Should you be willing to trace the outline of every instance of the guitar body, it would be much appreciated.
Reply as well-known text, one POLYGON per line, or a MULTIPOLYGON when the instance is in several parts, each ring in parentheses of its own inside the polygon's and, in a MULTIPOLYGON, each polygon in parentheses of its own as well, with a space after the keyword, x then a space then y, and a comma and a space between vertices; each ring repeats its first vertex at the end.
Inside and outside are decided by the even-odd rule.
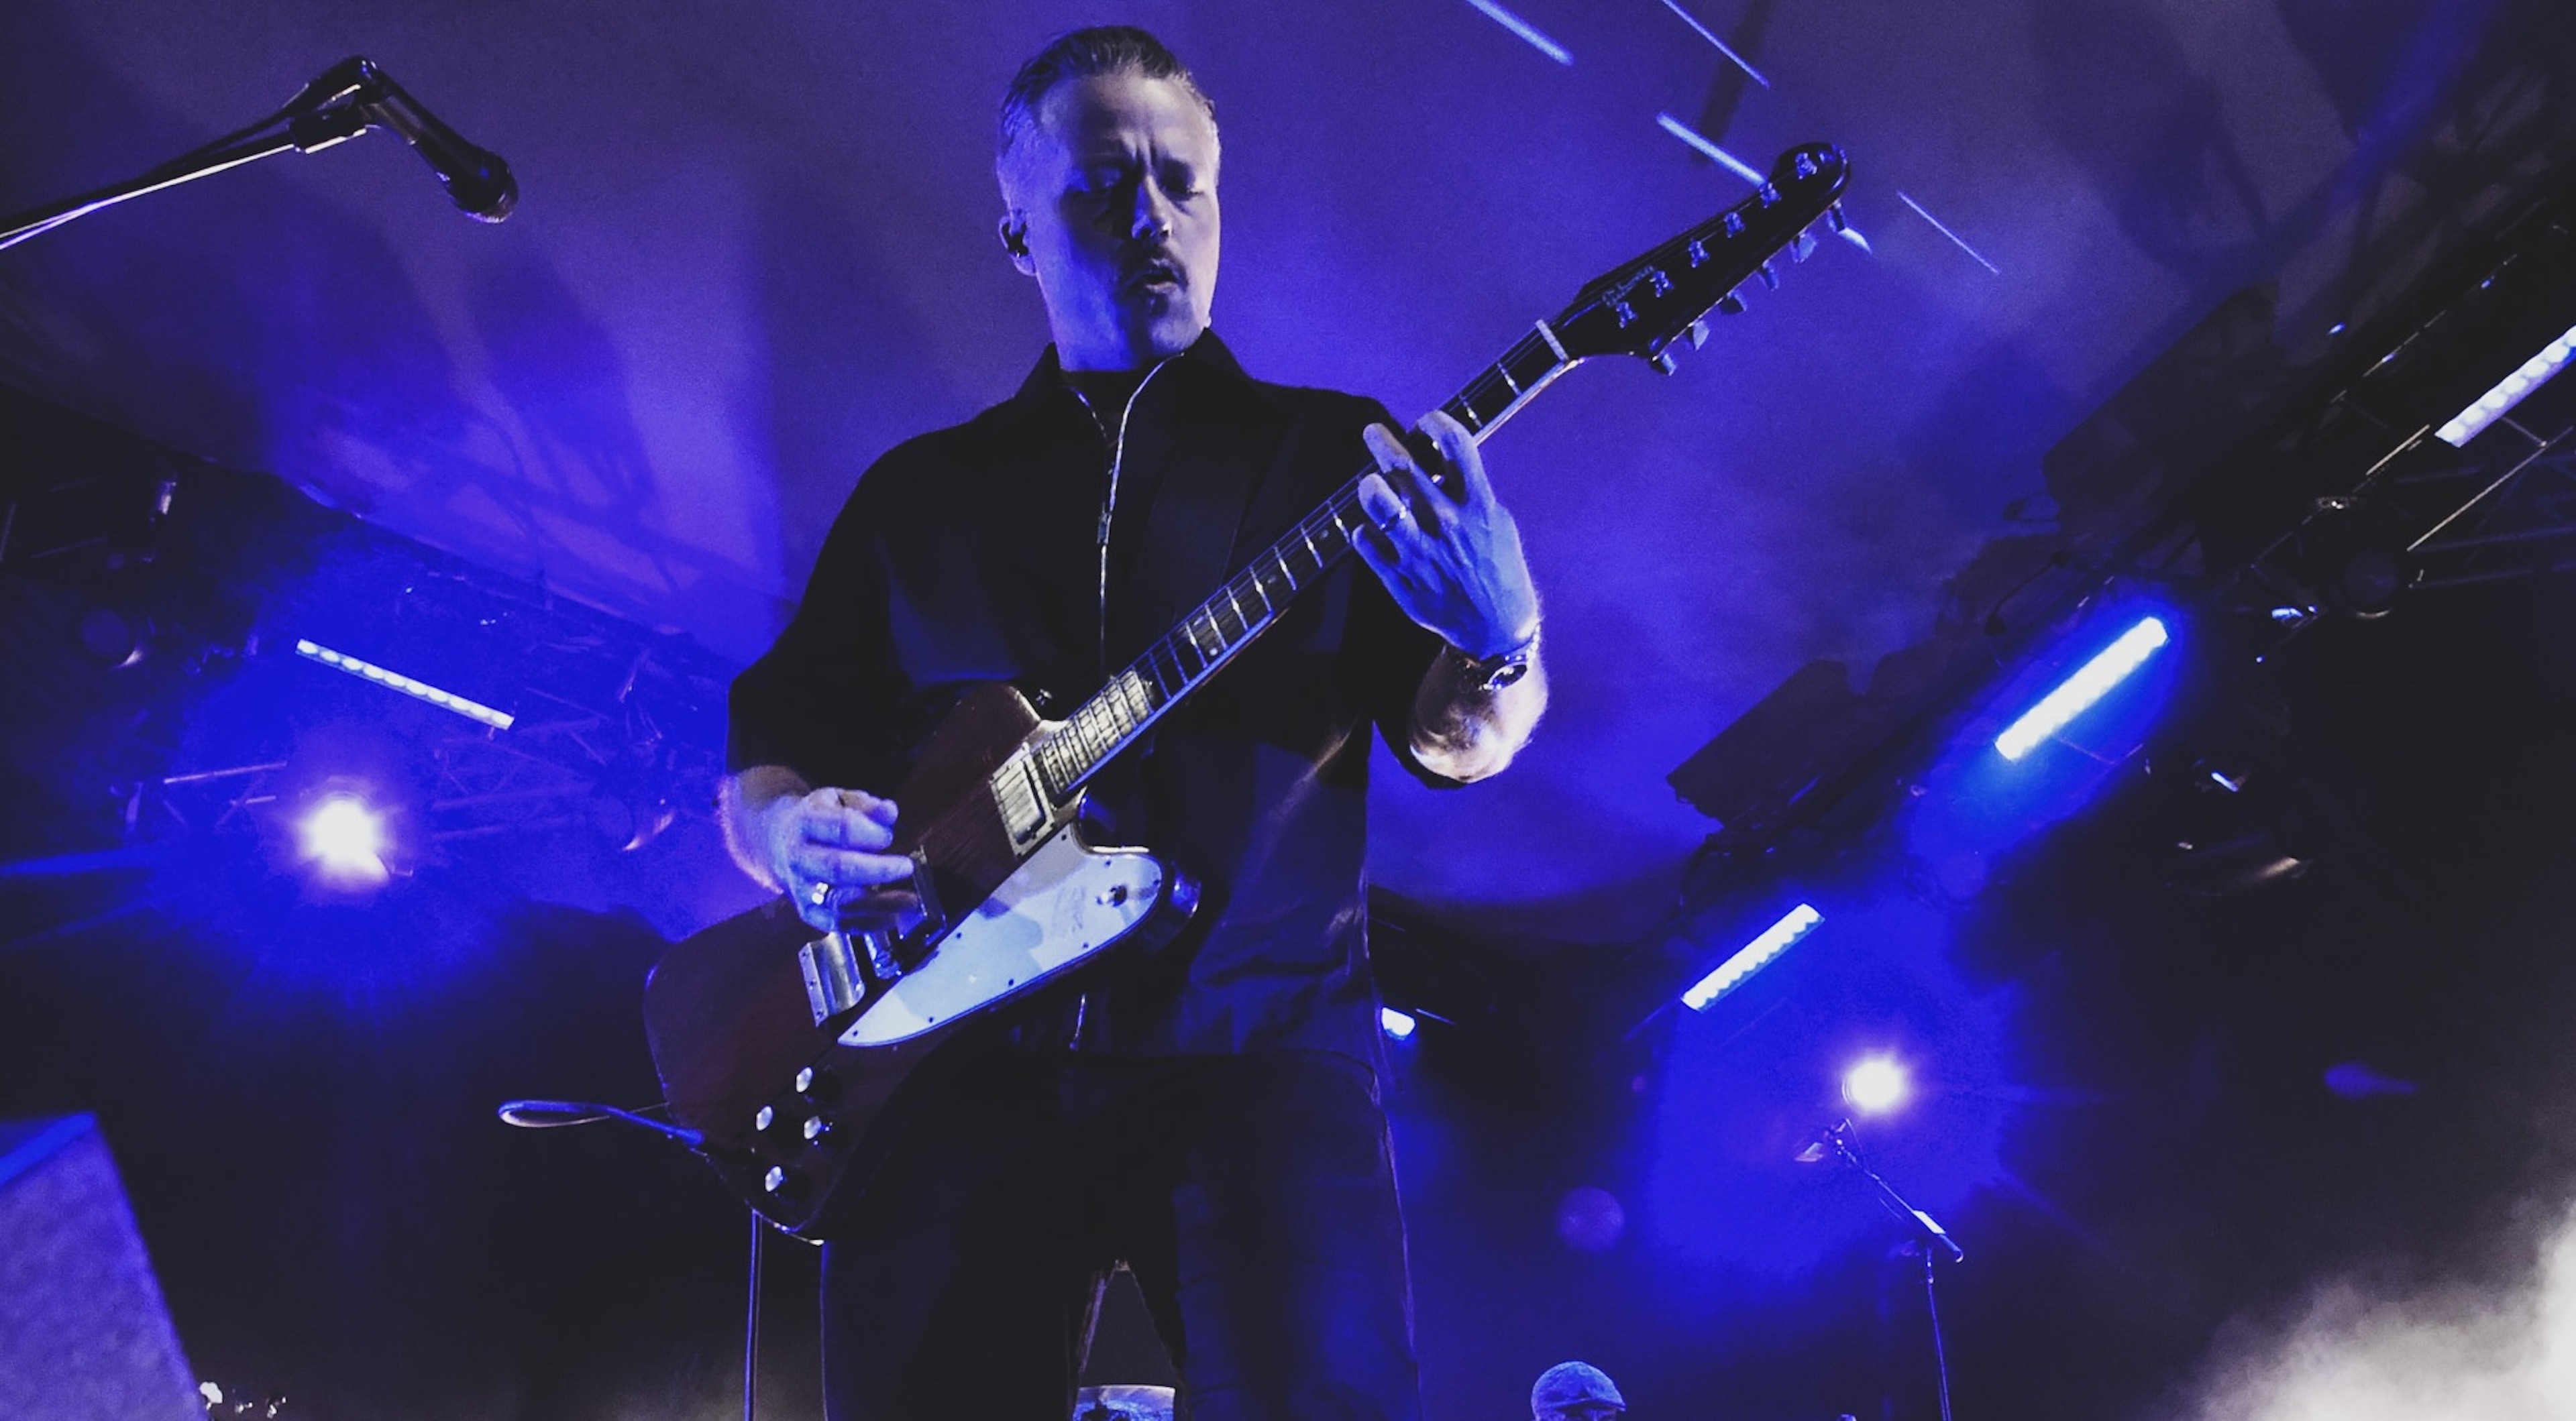
MULTIPOLYGON (((696 934, 671 949, 647 983, 647 1031, 673 1119, 704 1134, 704 1153, 732 1187, 768 1218, 797 1234, 812 1232, 835 1189, 864 1179, 893 1132, 886 1114, 912 1073, 974 1014, 1074 970, 1119 941, 1169 939, 1196 908, 1196 887, 1145 851, 1090 846, 1080 835, 1081 786, 1268 628, 1286 605, 1350 554, 1353 535, 1369 523, 1359 492, 1373 463, 1231 575, 1208 599, 1060 723, 1045 723, 1013 688, 987 686, 958 702, 894 797, 902 810, 892 851, 915 860, 912 878, 839 907, 840 931, 817 933, 784 897, 696 934)), ((1740 286, 1757 274, 1776 285, 1771 257, 1812 251, 1811 223, 1843 227, 1837 204, 1849 164, 1832 144, 1788 149, 1752 196, 1589 283, 1553 321, 1541 321, 1442 408, 1480 442, 1577 362, 1611 354, 1647 359, 1670 374, 1680 339, 1698 345, 1711 311, 1741 312, 1740 286)))
POLYGON ((704 1151, 725 1181, 782 1229, 810 1231, 836 1189, 869 1173, 885 1142, 876 1126, 905 1081, 965 1021, 1130 939, 1169 940, 1196 907, 1196 887, 1147 852, 1088 845, 1068 804, 1020 846, 994 784, 1044 724, 1014 688, 992 685, 969 693, 942 723, 895 797, 903 816, 892 851, 916 859, 915 882, 849 906, 841 933, 818 932, 783 895, 673 945, 649 977, 645 1000, 647 1035, 673 1120, 705 1135, 704 1151), (972 905, 952 918, 938 913, 939 903, 972 905))

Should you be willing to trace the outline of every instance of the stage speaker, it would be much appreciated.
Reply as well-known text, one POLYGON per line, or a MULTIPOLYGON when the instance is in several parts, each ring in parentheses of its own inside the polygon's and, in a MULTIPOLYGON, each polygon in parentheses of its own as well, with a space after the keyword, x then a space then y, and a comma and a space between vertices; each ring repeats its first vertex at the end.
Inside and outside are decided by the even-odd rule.
POLYGON ((92 1116, 83 1115, 36 1121, 0 1122, 0 1418, 45 1418, 49 1421, 205 1421, 206 1410, 175 1335, 109 1152, 92 1116))

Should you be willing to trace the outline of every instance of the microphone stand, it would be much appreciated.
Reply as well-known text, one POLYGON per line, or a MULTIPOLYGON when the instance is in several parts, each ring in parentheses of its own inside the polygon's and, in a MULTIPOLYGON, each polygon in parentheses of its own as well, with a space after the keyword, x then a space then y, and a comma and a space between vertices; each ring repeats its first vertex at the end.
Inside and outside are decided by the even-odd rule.
MULTIPOLYGON (((549 1129, 606 1122, 627 1124, 661 1136, 694 1152, 705 1154, 704 1133, 623 1108, 594 1102, 524 1099, 505 1102, 496 1112, 504 1123, 525 1129, 549 1129)), ((756 1421, 757 1374, 764 1245, 770 1225, 757 1210, 751 1210, 743 1373, 743 1421, 756 1421)))
POLYGON ((1816 1162, 1828 1153, 1870 1182, 1880 1205, 1917 1235, 1914 1244, 1923 1261, 1926 1309, 1930 1327, 1942 1421, 1952 1421, 1952 1403, 1945 1348, 1937 1307, 1935 1247, 1955 1264, 1964 1261, 1964 1250, 1931 1214, 1911 1204, 1885 1177, 1869 1166, 1859 1154, 1853 1140, 1853 1121, 1846 1119, 1823 1132, 1797 1157, 1803 1162, 1816 1162))
POLYGON ((276 113, 258 123, 183 154, 132 179, 0 219, 0 249, 6 249, 105 208, 291 150, 310 154, 362 135, 374 123, 364 104, 363 60, 352 59, 327 71, 276 113))

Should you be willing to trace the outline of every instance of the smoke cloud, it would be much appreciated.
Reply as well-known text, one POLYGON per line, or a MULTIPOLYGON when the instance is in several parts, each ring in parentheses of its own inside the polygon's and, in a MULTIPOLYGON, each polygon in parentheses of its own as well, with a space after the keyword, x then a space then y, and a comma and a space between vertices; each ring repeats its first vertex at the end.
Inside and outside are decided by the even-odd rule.
POLYGON ((2576 1211, 2569 1212, 2539 1247, 2532 1272, 2511 1290, 2454 1288, 2392 1300, 2354 1283, 2337 1284, 2320 1294, 2284 1339, 2242 1348, 2205 1389, 2196 1421, 2576 1421, 2576 1211))

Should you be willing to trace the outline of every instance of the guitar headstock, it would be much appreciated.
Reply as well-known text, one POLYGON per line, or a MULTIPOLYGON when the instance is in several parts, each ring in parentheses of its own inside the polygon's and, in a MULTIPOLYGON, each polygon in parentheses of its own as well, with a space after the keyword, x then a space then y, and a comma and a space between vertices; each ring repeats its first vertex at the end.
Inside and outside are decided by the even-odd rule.
POLYGON ((1785 151, 1755 195, 1583 287, 1576 301, 1551 323, 1565 354, 1575 359, 1614 354, 1645 358, 1669 373, 1673 359, 1667 348, 1686 336, 1695 347, 1704 336, 1704 319, 1713 309, 1730 313, 1744 309, 1736 288, 1757 277, 1776 286, 1771 260, 1786 248, 1800 261, 1814 245, 1806 230, 1821 219, 1841 231, 1838 198, 1848 178, 1848 161, 1838 147, 1812 143, 1785 151))

